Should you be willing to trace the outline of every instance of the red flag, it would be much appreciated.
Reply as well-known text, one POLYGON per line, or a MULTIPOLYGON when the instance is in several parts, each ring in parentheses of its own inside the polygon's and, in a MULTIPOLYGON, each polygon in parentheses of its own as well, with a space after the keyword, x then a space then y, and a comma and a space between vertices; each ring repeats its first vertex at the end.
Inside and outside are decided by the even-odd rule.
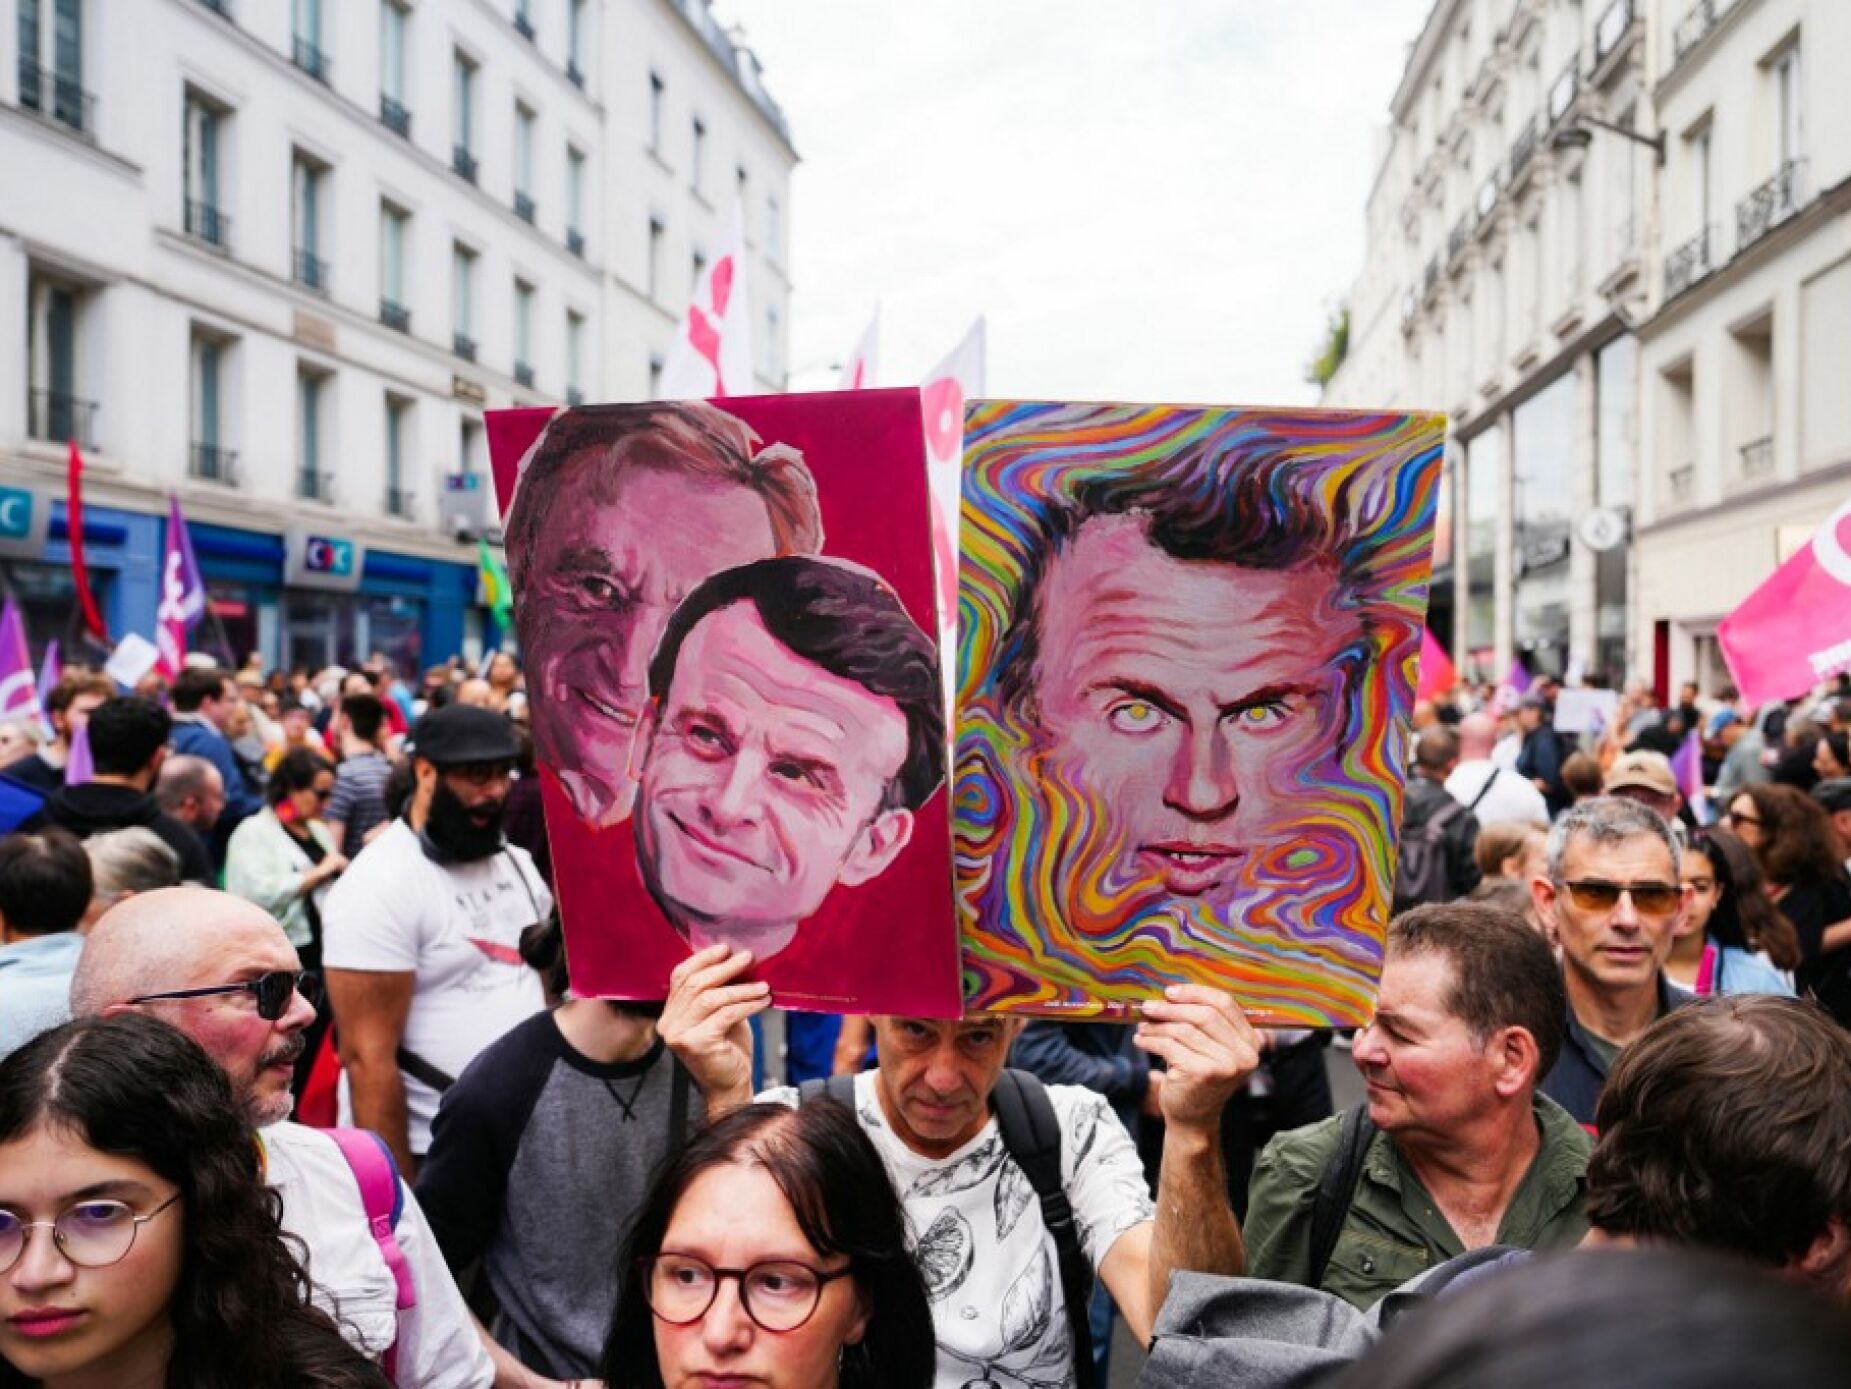
POLYGON ((77 440, 73 437, 69 441, 67 480, 67 524, 69 535, 70 567, 86 630, 106 646, 112 645, 106 624, 97 606, 90 582, 83 548, 82 459, 77 440))
POLYGON ((1743 698, 1752 705, 1794 698, 1851 667, 1851 500, 1826 519, 1808 545, 1795 554, 1721 622, 1718 633, 1722 652, 1743 698))

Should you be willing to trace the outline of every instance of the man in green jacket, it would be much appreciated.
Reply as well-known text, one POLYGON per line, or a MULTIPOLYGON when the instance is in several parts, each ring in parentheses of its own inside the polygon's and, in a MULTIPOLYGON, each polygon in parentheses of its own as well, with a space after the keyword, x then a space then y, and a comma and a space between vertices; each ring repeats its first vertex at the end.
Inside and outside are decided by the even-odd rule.
POLYGON ((1542 937, 1515 915, 1486 905, 1457 903, 1415 908, 1391 923, 1376 1016, 1354 1039, 1353 1057, 1367 1084, 1367 1123, 1355 1129, 1361 1160, 1344 1164, 1344 1115, 1275 1138, 1257 1163, 1246 1230, 1250 1276, 1324 1288, 1363 1309, 1420 1272, 1469 1250, 1495 1244, 1535 1248, 1577 1242, 1585 1232, 1585 1174, 1591 1140, 1567 1113, 1536 1089, 1562 1047, 1566 1010, 1561 973, 1542 937), (1321 1266, 1313 1235, 1321 1186, 1334 1235, 1321 1266))

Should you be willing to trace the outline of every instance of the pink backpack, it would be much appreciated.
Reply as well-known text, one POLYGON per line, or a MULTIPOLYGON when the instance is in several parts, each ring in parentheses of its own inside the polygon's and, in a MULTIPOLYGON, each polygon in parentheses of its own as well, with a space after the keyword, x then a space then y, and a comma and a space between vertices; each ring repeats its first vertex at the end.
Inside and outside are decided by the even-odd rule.
MULTIPOLYGON (((370 1130, 354 1128, 331 1128, 323 1130, 336 1144, 353 1173, 360 1191, 371 1232, 396 1284, 396 1308, 400 1313, 417 1305, 416 1289, 407 1260, 394 1232, 403 1209, 404 1190, 392 1153, 382 1138, 370 1130)), ((396 1337, 382 1358, 386 1376, 396 1384, 396 1337)))

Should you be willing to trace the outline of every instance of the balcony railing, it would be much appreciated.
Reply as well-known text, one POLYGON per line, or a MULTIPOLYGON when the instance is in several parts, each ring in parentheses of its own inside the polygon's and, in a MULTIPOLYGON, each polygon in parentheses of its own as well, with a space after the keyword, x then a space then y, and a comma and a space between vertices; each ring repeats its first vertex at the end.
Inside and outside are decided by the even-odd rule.
POLYGON ((1741 476, 1745 479, 1760 479, 1772 475, 1774 463, 1773 440, 1770 435, 1744 443, 1739 448, 1741 476))
POLYGON ((214 204, 190 198, 185 205, 184 227, 188 234, 205 243, 220 249, 229 249, 231 218, 214 204))
POLYGON ((95 97, 72 78, 41 67, 23 56, 18 63, 18 104, 23 109, 32 111, 89 138, 95 135, 95 97))
POLYGON ((303 35, 295 35, 292 41, 292 60, 297 67, 316 80, 326 83, 330 82, 331 58, 312 41, 303 35))
POLYGON ((516 191, 513 196, 513 209, 516 215, 530 224, 534 222, 536 210, 534 200, 528 193, 516 191))
POLYGON ((534 369, 530 363, 518 360, 514 363, 513 374, 515 379, 519 385, 529 388, 533 388, 535 379, 534 369))
POLYGON ((37 439, 61 443, 75 439, 82 447, 95 449, 94 422, 99 406, 97 402, 49 389, 32 389, 29 396, 29 435, 37 439))
POLYGON ((1713 269, 1711 228, 1705 229, 1670 253, 1665 262, 1665 296, 1667 300, 1674 298, 1711 273, 1713 269))
POLYGON ((1580 77, 1579 68, 1579 53, 1572 57, 1551 86, 1548 99, 1548 116, 1551 124, 1558 122, 1567 114, 1577 95, 1580 77))
POLYGON ((329 263, 305 250, 297 249, 293 258, 293 278, 296 283, 316 293, 327 294, 329 287, 329 263))
POLYGON ((574 228, 568 228, 565 242, 568 253, 581 258, 585 257, 585 240, 582 232, 574 228))
POLYGON ((382 93, 380 99, 380 121, 394 133, 404 138, 410 139, 411 123, 411 113, 402 103, 390 96, 382 93))
POLYGON ((1716 0, 1697 0, 1673 29, 1673 65, 1680 63, 1716 26, 1718 19, 1716 0))
POLYGON ((568 81, 583 91, 585 85, 585 75, 575 60, 568 60, 565 71, 568 81))
POLYGON ((401 333, 409 333, 411 329, 411 312, 409 308, 390 298, 382 298, 380 302, 379 318, 382 324, 401 333))
POLYGON ((517 33, 531 42, 536 39, 536 32, 530 17, 524 12, 517 10, 513 17, 512 23, 517 33))
POLYGON ((467 147, 459 144, 453 147, 453 171, 474 185, 477 181, 478 167, 477 161, 467 147))
POLYGON ((409 519, 415 516, 415 493, 402 488, 388 486, 385 493, 385 510, 388 515, 404 519, 409 519))
POLYGON ((1597 22, 1595 41, 1596 62, 1604 59, 1616 49, 1633 25, 1634 17, 1633 0, 1612 0, 1597 22))
POLYGON ((454 332, 453 337, 453 351, 455 355, 469 362, 475 362, 477 354, 477 343, 472 337, 460 332, 454 332))
POLYGON ((1695 488, 1695 464, 1686 464, 1668 471, 1667 478, 1670 500, 1677 505, 1687 505, 1693 500, 1695 488))
POLYGON ((334 476, 331 472, 312 469, 300 469, 296 477, 298 498, 332 504, 335 498, 334 476))
POLYGON ((1532 160, 1536 150, 1538 135, 1537 125, 1533 117, 1526 120, 1513 143, 1510 158, 1511 177, 1513 181, 1520 177, 1532 160))
POLYGON ((235 487, 241 483, 237 452, 213 443, 195 441, 190 447, 189 477, 235 487))
POLYGON ((1783 163, 1777 172, 1738 203, 1736 211, 1738 239, 1738 254, 1795 213, 1799 203, 1798 175, 1801 161, 1790 160, 1783 163))

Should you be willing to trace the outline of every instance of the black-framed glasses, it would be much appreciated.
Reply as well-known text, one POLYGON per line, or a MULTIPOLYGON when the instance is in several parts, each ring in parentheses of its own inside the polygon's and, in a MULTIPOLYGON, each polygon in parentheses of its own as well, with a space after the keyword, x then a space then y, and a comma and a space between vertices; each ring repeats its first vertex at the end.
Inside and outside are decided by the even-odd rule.
POLYGON ((178 1191, 146 1216, 137 1216, 133 1208, 120 1200, 101 1199, 76 1202, 49 1222, 24 1222, 13 1212, 0 1210, 0 1275, 9 1271, 22 1258, 30 1231, 41 1228, 50 1229, 58 1250, 71 1264, 86 1268, 99 1268, 115 1264, 127 1256, 142 1225, 156 1218, 181 1198, 178 1191))
POLYGON ((259 1017, 269 1021, 279 1020, 288 1009, 292 995, 298 993, 313 1006, 319 1007, 321 996, 320 977, 315 972, 272 971, 245 982, 149 994, 128 1000, 130 1005, 247 992, 255 996, 259 1017))
POLYGON ((715 1302, 721 1282, 730 1278, 738 1281, 742 1306, 753 1322, 766 1331, 777 1333, 796 1331, 814 1315, 826 1284, 853 1273, 852 1265, 829 1273, 795 1261, 765 1261, 743 1269, 718 1268, 693 1255, 665 1252, 643 1261, 643 1288, 646 1303, 658 1320, 681 1327, 700 1320, 715 1302))
POLYGON ((1682 890, 1679 885, 1659 882, 1617 883, 1599 880, 1577 880, 1564 883, 1577 908, 1586 911, 1609 911, 1617 905, 1622 894, 1629 896, 1636 911, 1645 916, 1662 917, 1673 915, 1681 904, 1682 890))

